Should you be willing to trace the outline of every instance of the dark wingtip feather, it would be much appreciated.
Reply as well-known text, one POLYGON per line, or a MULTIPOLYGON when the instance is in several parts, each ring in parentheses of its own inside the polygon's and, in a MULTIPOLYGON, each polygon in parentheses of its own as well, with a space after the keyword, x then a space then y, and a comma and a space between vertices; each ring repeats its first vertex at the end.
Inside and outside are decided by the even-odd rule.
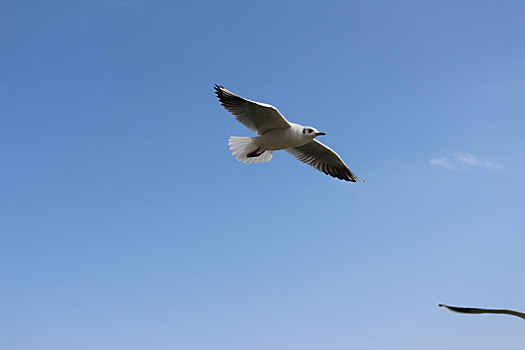
POLYGON ((345 180, 351 182, 363 182, 355 176, 347 166, 346 168, 345 166, 344 171, 345 180))
POLYGON ((215 93, 220 103, 223 107, 226 107, 225 102, 225 100, 228 96, 227 92, 229 92, 222 86, 217 84, 216 83, 214 87, 215 93))
POLYGON ((219 95, 222 91, 223 87, 217 84, 215 84, 214 89, 216 94, 219 95))

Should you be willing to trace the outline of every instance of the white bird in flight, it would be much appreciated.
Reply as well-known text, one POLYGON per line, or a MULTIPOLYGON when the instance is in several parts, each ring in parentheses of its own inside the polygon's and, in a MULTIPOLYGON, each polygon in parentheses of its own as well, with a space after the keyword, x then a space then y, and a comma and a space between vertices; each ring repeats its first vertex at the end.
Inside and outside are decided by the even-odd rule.
POLYGON ((504 309, 494 309, 476 308, 472 308, 460 307, 450 306, 439 304, 439 306, 450 311, 461 313, 472 314, 481 314, 485 313, 498 314, 506 314, 514 316, 519 317, 525 320, 525 313, 520 312, 512 310, 504 309))
POLYGON ((251 163, 261 163, 270 161, 275 150, 285 150, 301 161, 332 177, 351 182, 362 181, 355 176, 337 154, 331 149, 314 138, 326 134, 311 127, 288 122, 274 106, 268 104, 247 100, 236 95, 219 85, 214 85, 215 92, 222 106, 233 115, 241 123, 259 135, 255 137, 239 137, 233 136, 229 138, 229 147, 236 159, 242 162, 251 163))

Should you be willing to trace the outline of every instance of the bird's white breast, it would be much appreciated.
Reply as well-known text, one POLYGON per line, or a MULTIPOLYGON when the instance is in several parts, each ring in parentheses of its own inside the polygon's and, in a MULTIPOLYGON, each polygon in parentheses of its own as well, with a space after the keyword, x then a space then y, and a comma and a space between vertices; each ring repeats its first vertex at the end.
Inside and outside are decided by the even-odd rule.
POLYGON ((292 124, 291 128, 279 129, 273 130, 261 135, 257 137, 257 142, 259 146, 262 150, 279 150, 296 147, 303 145, 312 140, 314 136, 305 134, 303 132, 304 127, 300 125, 296 124, 292 124))

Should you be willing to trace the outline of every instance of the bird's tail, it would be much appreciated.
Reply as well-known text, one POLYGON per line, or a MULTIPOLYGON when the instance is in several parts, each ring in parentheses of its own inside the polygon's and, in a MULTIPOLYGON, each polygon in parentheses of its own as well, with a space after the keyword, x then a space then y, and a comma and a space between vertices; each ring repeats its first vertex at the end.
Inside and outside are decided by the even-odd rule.
POLYGON ((263 151, 262 154, 257 155, 258 147, 255 141, 257 137, 241 137, 231 136, 229 139, 229 147, 236 159, 242 162, 249 163, 261 163, 270 161, 273 155, 273 151, 263 151))

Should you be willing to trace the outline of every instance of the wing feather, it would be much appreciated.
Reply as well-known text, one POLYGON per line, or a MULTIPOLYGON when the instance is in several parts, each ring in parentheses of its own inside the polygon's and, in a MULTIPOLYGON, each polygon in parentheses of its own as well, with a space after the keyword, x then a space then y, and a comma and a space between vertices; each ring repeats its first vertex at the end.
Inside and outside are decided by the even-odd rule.
POLYGON ((473 314, 481 314, 485 313, 498 314, 506 314, 514 316, 519 317, 525 320, 525 313, 519 312, 514 310, 502 309, 493 309, 479 308, 461 307, 451 306, 440 304, 438 306, 451 311, 460 313, 473 314))
POLYGON ((289 122, 285 119, 277 109, 271 105, 248 100, 234 94, 223 87, 215 84, 215 92, 222 106, 233 115, 235 116, 238 121, 250 129, 256 132, 260 135, 272 130, 282 128, 287 128, 291 126, 289 122))
POLYGON ((353 174, 340 157, 331 149, 329 147, 314 139, 306 144, 298 147, 286 149, 286 151, 302 162, 307 164, 326 174, 339 179, 352 182, 357 182, 355 181, 363 182, 354 174, 353 174))

